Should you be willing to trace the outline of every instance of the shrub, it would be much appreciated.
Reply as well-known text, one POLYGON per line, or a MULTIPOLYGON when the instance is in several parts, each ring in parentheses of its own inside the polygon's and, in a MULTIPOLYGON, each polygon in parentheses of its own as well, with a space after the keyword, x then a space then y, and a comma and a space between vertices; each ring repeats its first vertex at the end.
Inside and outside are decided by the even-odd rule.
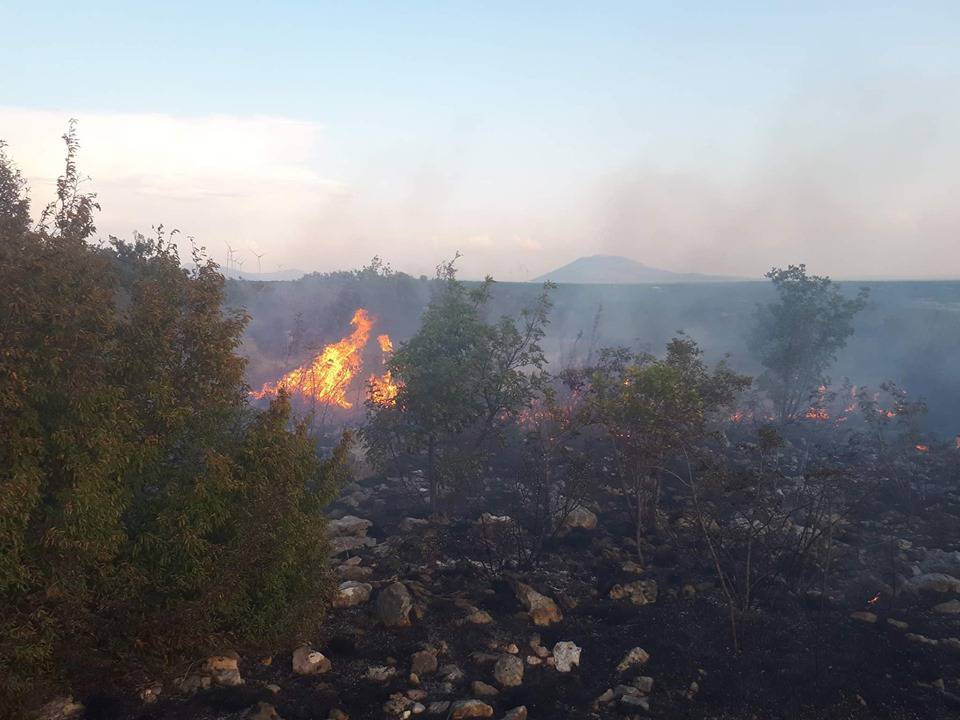
POLYGON ((288 401, 282 396, 263 414, 247 407, 243 360, 236 353, 247 317, 222 310, 224 280, 216 266, 195 249, 192 270, 182 268, 177 249, 160 229, 155 237, 92 245, 95 197, 82 191, 75 163, 77 145, 72 129, 67 135, 67 170, 58 183, 58 198, 31 229, 22 181, 5 156, 0 156, 0 349, 0 605, 0 707, 12 707, 29 692, 34 699, 57 686, 137 680, 176 670, 178 661, 222 646, 261 646, 310 627, 323 607, 325 552, 322 509, 334 490, 345 459, 345 444, 327 461, 319 460, 302 426, 290 429, 288 401))

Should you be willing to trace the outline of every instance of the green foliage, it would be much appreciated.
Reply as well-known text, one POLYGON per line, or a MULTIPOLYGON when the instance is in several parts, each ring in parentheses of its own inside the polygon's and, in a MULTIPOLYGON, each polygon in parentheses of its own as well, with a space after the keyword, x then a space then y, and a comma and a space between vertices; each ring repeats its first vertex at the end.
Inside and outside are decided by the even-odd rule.
POLYGON ((163 675, 177 668, 177 662, 226 645, 258 646, 305 629, 323 608, 325 550, 322 508, 338 483, 346 452, 342 445, 330 461, 319 460, 302 426, 289 430, 289 406, 282 396, 264 414, 253 413, 246 404, 243 361, 236 353, 247 317, 222 310, 224 278, 196 249, 193 269, 182 268, 177 250, 160 228, 156 237, 92 246, 94 197, 81 192, 75 159, 78 145, 71 129, 67 136, 67 170, 58 183, 58 194, 35 231, 21 218, 23 187, 6 157, 0 158, 0 286, 0 521, 0 707, 14 707, 19 696, 47 692, 56 684, 97 684, 163 675))
POLYGON ((386 366, 400 386, 394 405, 383 406, 369 403, 370 419, 364 434, 373 458, 402 466, 424 463, 430 483, 433 509, 436 513, 440 486, 470 479, 478 474, 490 445, 504 421, 528 405, 545 381, 545 359, 540 344, 550 311, 549 284, 532 308, 523 311, 519 321, 505 316, 495 323, 486 322, 482 313, 491 293, 492 278, 471 289, 456 279, 455 261, 438 266, 435 292, 423 316, 420 330, 394 353, 386 366))
POLYGON ((818 386, 828 384, 824 375, 853 332, 853 317, 866 306, 868 289, 862 287, 856 297, 848 300, 830 278, 807 274, 805 264, 784 269, 774 268, 765 275, 773 282, 780 301, 758 307, 750 342, 752 350, 766 370, 758 379, 758 384, 772 399, 779 422, 788 422, 797 419, 803 412, 818 386))
POLYGON ((701 350, 691 338, 681 337, 671 340, 663 360, 647 354, 635 355, 623 349, 602 350, 598 365, 587 372, 584 385, 586 391, 589 420, 603 429, 613 463, 613 470, 635 524, 638 549, 645 529, 655 523, 661 481, 666 476, 677 476, 673 466, 704 438, 711 414, 728 405, 749 385, 750 379, 734 372, 722 362, 710 371, 703 359, 701 350))

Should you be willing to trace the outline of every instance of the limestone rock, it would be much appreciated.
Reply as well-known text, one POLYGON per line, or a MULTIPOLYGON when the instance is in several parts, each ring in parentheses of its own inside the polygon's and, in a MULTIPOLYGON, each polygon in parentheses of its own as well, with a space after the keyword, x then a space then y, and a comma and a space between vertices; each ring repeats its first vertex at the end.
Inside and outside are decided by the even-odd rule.
POLYGON ((952 615, 960 614, 960 600, 952 599, 952 600, 934 605, 933 611, 939 614, 952 615))
POLYGON ((528 712, 526 706, 519 706, 510 710, 503 716, 502 720, 527 720, 528 712))
POLYGON ((368 601, 373 589, 372 585, 354 580, 347 580, 339 585, 335 596, 332 602, 333 606, 337 608, 347 608, 362 604, 368 601))
POLYGON ((212 683, 223 686, 237 686, 243 683, 238 667, 239 657, 236 653, 231 652, 221 655, 217 655, 207 658, 203 668, 204 672, 211 678, 212 683))
POLYGON ((351 515, 347 515, 338 519, 329 521, 327 525, 327 532, 330 537, 338 537, 351 536, 359 538, 365 537, 369 529, 373 524, 371 521, 351 515))
POLYGON ((907 583, 907 588, 915 592, 948 593, 960 594, 960 579, 943 573, 928 573, 911 578, 907 583))
POLYGON ((294 652, 292 658, 292 666, 293 672, 299 675, 308 675, 321 674, 329 671, 332 667, 332 662, 321 653, 313 650, 307 646, 300 646, 294 652))
POLYGON ((553 623, 562 621, 563 615, 556 603, 550 598, 538 592, 528 585, 517 582, 515 588, 515 592, 518 599, 524 606, 534 623, 539 626, 547 626, 553 623))
POLYGON ((524 668, 523 661, 517 656, 503 653, 497 661, 494 668, 494 676, 498 684, 504 687, 515 687, 522 684, 524 672, 524 668))
POLYGON ((609 597, 616 600, 628 598, 634 605, 645 605, 655 603, 658 595, 658 589, 656 581, 652 580, 639 580, 623 585, 617 584, 610 590, 609 597))
POLYGON ((494 687, 481 681, 475 681, 471 683, 471 693, 479 697, 496 697, 500 692, 494 687))
POLYGON ((557 671, 564 673, 570 672, 574 666, 579 667, 582 649, 574 643, 570 641, 562 641, 555 644, 553 651, 553 657, 557 671))
POLYGON ((376 612, 379 620, 388 627, 402 627, 410 625, 410 613, 413 607, 413 599, 407 587, 402 582, 394 582, 379 593, 376 602, 376 612))
POLYGON ((453 720, 463 720, 467 718, 488 718, 493 716, 493 708, 489 705, 479 700, 473 699, 454 702, 450 709, 450 718, 453 720))
POLYGON ((579 528, 587 530, 592 530, 596 528, 597 522, 597 515, 590 510, 584 507, 580 506, 571 511, 564 520, 562 527, 567 530, 575 528, 579 528))
POLYGON ((650 655, 642 647, 635 647, 630 650, 617 667, 618 672, 624 672, 631 667, 636 665, 641 666, 645 665, 649 661, 650 655))
POLYGON ((419 677, 436 672, 438 665, 436 653, 428 650, 424 650, 414 653, 411 657, 411 672, 416 674, 419 677))

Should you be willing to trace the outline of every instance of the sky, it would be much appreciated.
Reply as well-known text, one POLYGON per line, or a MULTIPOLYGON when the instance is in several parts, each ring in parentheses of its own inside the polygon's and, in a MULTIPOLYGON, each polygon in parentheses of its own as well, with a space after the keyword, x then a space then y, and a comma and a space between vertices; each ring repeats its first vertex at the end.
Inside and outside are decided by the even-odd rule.
POLYGON ((811 270, 837 277, 960 277, 960 3, 680 2, 259 2, 70 3, 0 1, 4 48, 0 57, 0 137, 30 182, 35 209, 49 198, 62 165, 62 134, 70 117, 79 120, 80 166, 100 200, 99 232, 123 236, 161 224, 192 237, 221 263, 231 246, 247 272, 262 269, 330 270, 360 267, 377 253, 398 269, 421 275, 460 250, 462 275, 524 281, 586 254, 615 254, 674 271, 759 277, 772 266, 805 261, 811 270))

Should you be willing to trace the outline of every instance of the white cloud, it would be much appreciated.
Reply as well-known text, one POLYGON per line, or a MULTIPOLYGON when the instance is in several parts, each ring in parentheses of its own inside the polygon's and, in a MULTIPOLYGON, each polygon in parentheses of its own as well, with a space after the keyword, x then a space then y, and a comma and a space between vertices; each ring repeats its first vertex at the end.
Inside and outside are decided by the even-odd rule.
MULTIPOLYGON (((269 245, 271 240, 298 234, 312 218, 316 206, 347 191, 342 184, 323 176, 316 169, 324 135, 319 124, 274 117, 241 117, 221 115, 182 118, 159 114, 79 114, 80 170, 91 178, 90 189, 97 193, 103 209, 97 221, 101 234, 129 235, 132 230, 149 231, 151 224, 163 224, 195 236, 220 258, 226 241, 237 247, 269 245)), ((9 152, 31 184, 35 213, 53 196, 56 178, 63 169, 64 146, 59 140, 72 113, 0 107, 0 136, 9 143, 9 152)), ((267 258, 264 269, 271 267, 267 258)))

